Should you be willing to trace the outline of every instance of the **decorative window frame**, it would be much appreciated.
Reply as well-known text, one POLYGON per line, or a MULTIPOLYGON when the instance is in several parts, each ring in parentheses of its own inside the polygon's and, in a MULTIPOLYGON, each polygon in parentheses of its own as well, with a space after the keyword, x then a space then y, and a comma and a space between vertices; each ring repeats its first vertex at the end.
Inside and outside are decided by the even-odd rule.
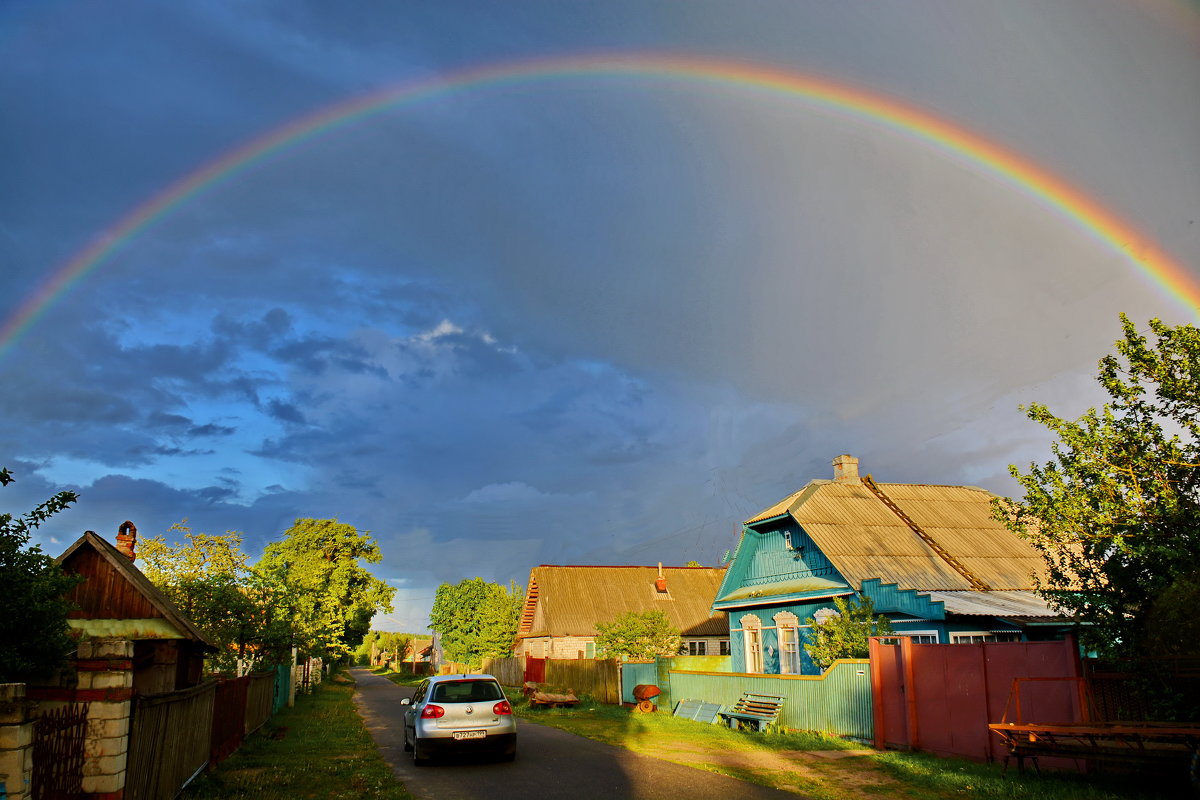
POLYGON ((740 618, 743 634, 743 648, 745 659, 746 673, 761 674, 764 668, 764 654, 762 633, 763 627, 761 618, 754 614, 746 614, 740 618))
POLYGON ((802 669, 799 632, 800 622, 797 615, 788 611, 780 611, 773 616, 779 639, 779 664, 780 674, 800 674, 802 669), (790 641, 785 641, 785 635, 784 631, 788 631, 787 637, 790 641), (786 645, 795 648, 790 651, 786 650, 786 645))

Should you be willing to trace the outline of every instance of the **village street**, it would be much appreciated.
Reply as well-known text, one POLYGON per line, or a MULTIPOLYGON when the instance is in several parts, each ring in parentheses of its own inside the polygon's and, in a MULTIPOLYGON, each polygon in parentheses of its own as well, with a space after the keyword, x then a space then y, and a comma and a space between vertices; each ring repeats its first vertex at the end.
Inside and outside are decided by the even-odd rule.
POLYGON ((424 800, 467 800, 475 798, 524 800, 532 794, 544 800, 585 800, 589 798, 635 798, 639 800, 705 800, 797 798, 796 794, 772 789, 634 753, 525 720, 519 720, 518 757, 511 763, 481 760, 464 763, 443 762, 420 768, 414 767, 410 754, 403 751, 401 698, 412 696, 412 688, 400 687, 366 669, 350 670, 357 683, 354 702, 385 760, 391 764, 395 775, 413 795, 424 800))

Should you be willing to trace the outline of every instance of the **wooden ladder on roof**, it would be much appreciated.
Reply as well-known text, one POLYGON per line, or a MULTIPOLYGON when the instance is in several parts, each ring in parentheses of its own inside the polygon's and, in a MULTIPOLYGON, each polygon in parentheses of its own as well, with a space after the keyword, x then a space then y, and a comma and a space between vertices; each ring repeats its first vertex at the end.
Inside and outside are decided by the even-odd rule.
POLYGON ((944 561, 969 582, 973 589, 983 591, 990 590, 989 586, 968 570, 965 566, 911 519, 893 500, 884 493, 869 474, 862 478, 862 482, 869 489, 944 561))

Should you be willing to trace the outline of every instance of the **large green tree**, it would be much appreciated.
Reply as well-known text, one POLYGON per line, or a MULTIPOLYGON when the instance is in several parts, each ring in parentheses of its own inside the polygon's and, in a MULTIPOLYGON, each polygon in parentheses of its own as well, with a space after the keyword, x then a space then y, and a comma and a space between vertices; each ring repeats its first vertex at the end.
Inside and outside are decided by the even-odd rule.
MULTIPOLYGON (((0 513, 0 644, 0 682, 18 682, 45 675, 63 665, 74 644, 68 634, 67 615, 71 608, 64 595, 81 579, 64 573, 52 557, 42 551, 38 545, 28 545, 32 532, 54 514, 66 508, 78 499, 75 493, 64 490, 22 516, 0 513)), ((15 479, 7 468, 0 468, 0 486, 6 486, 15 479)))
POLYGON ((1021 409, 1056 435, 1052 460, 1023 472, 1015 466, 1009 468, 1026 492, 1022 501, 1004 500, 997 503, 997 518, 1036 547, 1045 559, 1047 574, 1036 589, 1057 608, 1083 622, 1081 641, 1095 651, 1111 656, 1200 655, 1200 617, 1194 612, 1200 602, 1200 329, 1192 325, 1169 326, 1156 319, 1149 322, 1147 336, 1122 314, 1123 337, 1116 342, 1116 352, 1099 360, 1098 380, 1110 401, 1075 420, 1060 419, 1041 403, 1021 409))
POLYGON ((337 660, 350 655, 369 631, 372 617, 378 612, 390 612, 395 589, 373 576, 360 562, 380 563, 382 555, 378 545, 369 533, 333 519, 300 518, 285 532, 283 540, 269 544, 257 565, 258 572, 287 587, 291 605, 290 612, 299 647, 306 654, 337 660))
POLYGON ((443 584, 438 587, 430 617, 430 627, 440 635, 441 646, 446 658, 453 661, 478 666, 484 658, 510 656, 517 631, 524 594, 514 583, 507 587, 475 577, 456 584, 443 584))
POLYGON ((260 663, 280 663, 291 655, 293 635, 289 609, 291 602, 286 586, 249 566, 247 555, 242 551, 243 538, 240 532, 230 531, 223 535, 193 533, 185 522, 171 526, 169 533, 182 534, 184 542, 169 543, 165 536, 146 538, 139 543, 138 555, 141 571, 181 609, 219 649, 211 658, 209 664, 218 671, 236 671, 242 674, 260 663))
POLYGON ((597 624, 596 646, 598 654, 605 657, 639 660, 649 660, 659 656, 671 656, 679 654, 682 644, 681 632, 673 626, 662 611, 650 610, 643 612, 630 611, 618 616, 610 622, 597 624))

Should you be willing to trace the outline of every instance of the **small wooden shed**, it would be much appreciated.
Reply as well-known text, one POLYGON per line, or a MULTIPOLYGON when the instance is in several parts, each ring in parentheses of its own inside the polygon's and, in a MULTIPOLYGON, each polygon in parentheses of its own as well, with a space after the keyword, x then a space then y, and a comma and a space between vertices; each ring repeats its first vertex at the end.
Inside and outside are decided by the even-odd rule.
POLYGON ((67 599, 78 608, 69 614, 68 625, 82 637, 127 639, 133 642, 133 694, 158 694, 196 685, 202 680, 204 655, 217 649, 196 627, 134 564, 136 529, 129 521, 121 526, 118 538, 121 550, 89 530, 56 559, 65 572, 82 576, 86 579, 71 590, 67 599))

